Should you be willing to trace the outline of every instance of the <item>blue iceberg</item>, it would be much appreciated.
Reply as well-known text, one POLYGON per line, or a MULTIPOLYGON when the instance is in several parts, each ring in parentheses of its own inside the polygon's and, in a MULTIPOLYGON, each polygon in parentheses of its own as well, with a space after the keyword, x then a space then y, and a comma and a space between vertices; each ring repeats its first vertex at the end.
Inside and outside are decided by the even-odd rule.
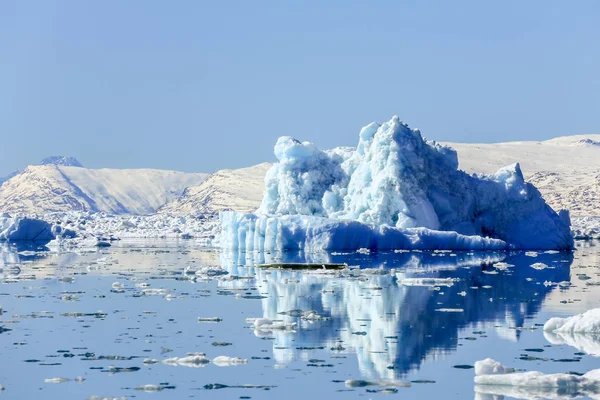
POLYGON ((494 175, 471 175, 459 170, 457 153, 450 147, 426 140, 419 131, 411 128, 394 116, 390 121, 383 124, 372 123, 361 130, 357 148, 344 147, 322 152, 310 142, 301 142, 290 137, 281 137, 275 146, 277 161, 265 176, 265 191, 261 207, 253 214, 226 212, 221 214, 222 231, 220 241, 223 248, 247 251, 322 250, 355 250, 361 248, 381 250, 406 249, 472 249, 476 250, 503 249, 548 249, 567 250, 573 247, 568 211, 557 213, 548 206, 537 189, 525 181, 518 163, 502 168, 494 175))

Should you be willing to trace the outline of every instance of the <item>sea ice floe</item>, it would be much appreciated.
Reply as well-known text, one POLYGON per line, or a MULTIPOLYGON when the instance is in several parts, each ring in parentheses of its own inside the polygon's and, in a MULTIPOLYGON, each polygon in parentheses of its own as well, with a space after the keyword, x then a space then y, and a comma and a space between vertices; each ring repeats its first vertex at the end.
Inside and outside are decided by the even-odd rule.
POLYGON ((294 322, 288 323, 281 321, 276 321, 266 318, 247 318, 246 321, 247 323, 251 323, 256 331, 261 331, 265 332, 274 331, 295 331, 298 324, 294 322))
POLYGON ((163 363, 168 365, 179 366, 191 367, 196 368, 203 367, 210 363, 210 359, 206 357, 205 353, 188 353, 185 357, 174 357, 163 360, 163 363))
POLYGON ((566 373, 546 374, 537 371, 521 372, 515 372, 514 368, 509 368, 492 359, 489 358, 475 363, 475 376, 474 380, 476 384, 475 391, 481 393, 503 393, 506 387, 512 387, 519 388, 519 390, 508 389, 507 395, 520 392, 541 393, 543 398, 559 398, 559 396, 592 395, 600 393, 600 369, 592 370, 583 375, 578 375, 566 373))
POLYGON ((559 333, 593 333, 600 334, 600 308, 596 308, 574 316, 565 318, 554 317, 548 320, 544 325, 543 330, 545 331, 559 333))
POLYGON ((213 358, 212 363, 220 367, 234 366, 248 363, 248 361, 249 360, 236 357, 220 356, 213 358))

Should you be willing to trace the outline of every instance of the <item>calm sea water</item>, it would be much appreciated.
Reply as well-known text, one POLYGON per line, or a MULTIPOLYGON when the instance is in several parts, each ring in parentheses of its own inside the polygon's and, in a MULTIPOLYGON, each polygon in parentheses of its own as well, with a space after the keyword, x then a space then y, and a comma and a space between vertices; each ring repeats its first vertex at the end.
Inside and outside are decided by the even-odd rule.
POLYGON ((55 254, 35 248, 1 247, 0 271, 0 350, 3 362, 0 370, 1 398, 85 399, 91 396, 145 399, 213 398, 236 399, 376 398, 388 394, 406 399, 449 398, 499 398, 475 392, 473 363, 489 356, 509 366, 545 372, 583 372, 600 367, 600 340, 593 337, 559 338, 545 336, 540 326, 551 316, 567 316, 600 306, 600 253, 594 243, 580 244, 574 253, 478 253, 422 252, 353 254, 228 254, 200 247, 192 241, 118 242, 112 247, 91 252, 55 254), (343 263, 362 268, 384 268, 374 272, 340 277, 299 271, 264 270, 251 265, 282 260, 343 263), (165 359, 202 351, 210 360, 222 355, 247 359, 247 365, 221 366, 210 363, 195 367, 165 364, 165 359), (183 270, 219 265, 229 273, 216 279, 191 279, 183 270), (292 330, 256 330, 246 318, 265 318, 298 325, 292 330), (318 320, 302 318, 312 309, 318 320), (219 318, 219 322, 199 322, 198 318, 219 318), (438 278, 434 286, 420 278, 438 278))

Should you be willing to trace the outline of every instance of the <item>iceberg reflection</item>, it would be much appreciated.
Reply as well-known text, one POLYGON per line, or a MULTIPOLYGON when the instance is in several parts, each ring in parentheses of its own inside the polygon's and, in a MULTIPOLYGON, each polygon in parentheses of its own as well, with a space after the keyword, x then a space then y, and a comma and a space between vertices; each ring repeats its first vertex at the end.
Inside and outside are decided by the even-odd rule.
POLYGON ((246 276, 243 280, 225 280, 218 284, 226 290, 256 285, 262 297, 263 318, 298 323, 297 333, 273 332, 275 360, 282 364, 309 357, 303 349, 321 347, 333 352, 356 353, 362 376, 371 379, 396 380, 417 369, 424 360, 437 358, 457 348, 460 329, 504 325, 504 335, 517 341, 522 326, 539 311, 545 297, 554 289, 543 284, 547 281, 557 282, 568 280, 573 257, 571 253, 539 254, 535 260, 556 267, 539 271, 529 267, 532 259, 523 253, 431 252, 384 253, 362 254, 319 253, 315 254, 289 253, 221 253, 221 265, 233 275, 246 276), (258 264, 275 262, 345 263, 354 267, 340 271, 297 271, 257 268, 258 264), (301 318, 301 312, 311 310, 324 319, 314 321, 301 318))

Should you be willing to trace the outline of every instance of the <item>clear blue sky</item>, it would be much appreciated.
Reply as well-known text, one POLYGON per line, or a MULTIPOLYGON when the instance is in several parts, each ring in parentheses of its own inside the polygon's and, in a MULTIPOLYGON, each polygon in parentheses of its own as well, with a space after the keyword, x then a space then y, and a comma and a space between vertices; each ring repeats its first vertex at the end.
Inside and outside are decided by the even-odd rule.
POLYGON ((223 168, 239 167, 273 159, 272 148, 277 136, 288 135, 315 142, 321 148, 355 144, 360 127, 370 122, 387 120, 395 114, 433 140, 478 142, 544 139, 562 135, 600 132, 600 2, 595 0, 559 1, 447 1, 285 1, 200 1, 104 0, 100 1, 4 0, 0 6, 0 176, 49 155, 72 155, 89 167, 145 167, 208 172, 223 168))

